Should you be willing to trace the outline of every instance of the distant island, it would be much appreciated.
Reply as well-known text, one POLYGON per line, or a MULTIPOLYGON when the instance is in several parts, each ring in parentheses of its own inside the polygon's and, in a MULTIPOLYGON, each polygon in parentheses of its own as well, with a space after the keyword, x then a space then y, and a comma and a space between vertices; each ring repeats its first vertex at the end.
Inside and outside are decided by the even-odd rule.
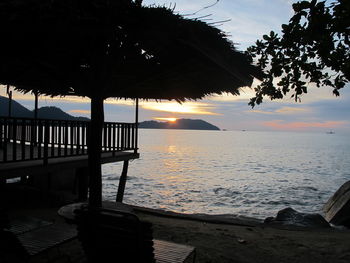
POLYGON ((168 122, 148 121, 140 122, 139 124, 139 128, 152 129, 179 129, 200 130, 220 130, 220 128, 200 119, 192 120, 194 119, 179 119, 174 122, 168 122))
MULTIPOLYGON (((69 114, 61 110, 60 108, 52 106, 45 106, 47 107, 42 107, 38 109, 38 118, 43 119, 52 119, 65 120, 86 121, 90 121, 90 119, 85 117, 76 117, 69 114)), ((34 116, 34 109, 33 111, 29 110, 25 107, 19 103, 13 100, 12 101, 12 117, 27 118, 33 118, 34 116)), ((8 107, 9 99, 5 97, 1 96, 0 97, 0 116, 8 116, 8 107)))

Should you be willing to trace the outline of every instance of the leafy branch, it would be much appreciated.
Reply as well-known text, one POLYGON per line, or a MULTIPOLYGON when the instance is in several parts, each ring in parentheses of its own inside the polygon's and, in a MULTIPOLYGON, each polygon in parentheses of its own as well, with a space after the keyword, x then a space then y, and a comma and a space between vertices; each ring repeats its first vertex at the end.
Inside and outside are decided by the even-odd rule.
POLYGON ((255 97, 251 98, 249 103, 252 107, 263 102, 263 96, 268 96, 271 100, 280 99, 289 93, 292 93, 291 97, 300 102, 300 96, 307 92, 308 83, 314 83, 317 87, 326 86, 332 87, 334 95, 339 96, 339 90, 345 86, 350 80, 350 53, 349 49, 350 43, 349 39, 350 27, 350 1, 346 0, 339 0, 328 5, 323 1, 311 0, 313 1, 304 1, 293 4, 294 16, 290 19, 289 24, 282 24, 282 37, 278 36, 275 32, 271 31, 269 35, 264 35, 262 40, 258 40, 255 45, 248 48, 246 52, 255 59, 258 66, 264 71, 265 75, 263 81, 255 89, 255 97))

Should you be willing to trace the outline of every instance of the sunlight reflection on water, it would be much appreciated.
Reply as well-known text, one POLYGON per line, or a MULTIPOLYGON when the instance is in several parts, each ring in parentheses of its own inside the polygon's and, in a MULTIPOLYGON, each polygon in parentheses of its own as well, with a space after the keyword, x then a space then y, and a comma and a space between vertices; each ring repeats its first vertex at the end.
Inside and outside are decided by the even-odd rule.
MULTIPOLYGON (((289 206, 301 212, 321 212, 322 206, 340 185, 350 179, 350 141, 345 135, 311 134, 304 133, 217 131, 161 130, 152 130, 140 129, 140 159, 132 161, 129 166, 128 179, 125 193, 124 202, 132 204, 154 208, 158 208, 187 213, 230 214, 238 214, 262 218, 275 215, 277 211, 289 206)), ((114 201, 122 166, 121 162, 103 165, 103 189, 104 198, 114 201)))

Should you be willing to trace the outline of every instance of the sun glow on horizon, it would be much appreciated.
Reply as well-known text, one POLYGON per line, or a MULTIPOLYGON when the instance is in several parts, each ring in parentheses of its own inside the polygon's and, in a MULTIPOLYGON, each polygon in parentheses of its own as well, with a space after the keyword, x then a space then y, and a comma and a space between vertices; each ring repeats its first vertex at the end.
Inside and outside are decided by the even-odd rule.
POLYGON ((153 119, 162 121, 175 122, 176 122, 178 118, 170 117, 154 117, 153 119))
POLYGON ((190 102, 181 104, 174 102, 160 102, 162 103, 154 102, 147 102, 142 105, 142 108, 149 110, 160 111, 176 113, 189 114, 210 115, 220 115, 218 114, 210 111, 215 107, 211 104, 195 102, 190 102))

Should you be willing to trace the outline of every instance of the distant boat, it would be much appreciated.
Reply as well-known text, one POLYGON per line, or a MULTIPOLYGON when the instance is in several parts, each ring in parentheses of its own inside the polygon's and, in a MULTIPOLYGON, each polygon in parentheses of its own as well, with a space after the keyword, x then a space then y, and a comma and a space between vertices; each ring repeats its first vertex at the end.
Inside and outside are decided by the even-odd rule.
POLYGON ((334 134, 336 132, 332 131, 329 131, 325 133, 329 134, 334 134))

